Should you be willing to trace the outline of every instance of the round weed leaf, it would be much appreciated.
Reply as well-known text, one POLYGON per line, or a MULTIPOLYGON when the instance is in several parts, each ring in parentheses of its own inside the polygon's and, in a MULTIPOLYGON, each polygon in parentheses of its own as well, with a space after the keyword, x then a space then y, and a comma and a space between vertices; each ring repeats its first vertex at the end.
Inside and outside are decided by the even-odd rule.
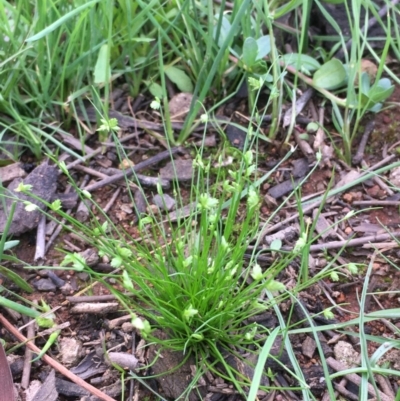
POLYGON ((259 60, 263 58, 270 53, 271 49, 271 47, 270 36, 266 35, 263 36, 257 39, 258 52, 256 58, 256 60, 259 60))
POLYGON ((305 54, 292 53, 290 54, 286 54, 282 56, 282 60, 288 65, 290 65, 296 68, 296 70, 300 70, 302 68, 312 72, 320 68, 321 64, 316 60, 312 57, 305 54))
POLYGON ((392 86, 388 88, 387 89, 380 86, 373 86, 369 92, 368 94, 370 99, 375 103, 381 102, 385 100, 392 94, 394 90, 394 86, 392 86))
POLYGON ((282 245, 282 241, 280 239, 276 239, 272 241, 270 245, 270 249, 273 251, 279 251, 281 249, 282 245))
POLYGON ((242 57, 244 64, 245 62, 246 66, 251 67, 255 64, 257 58, 258 52, 258 46, 257 41, 253 38, 249 37, 245 41, 244 40, 242 57))
POLYGON ((193 85, 188 75, 182 70, 174 66, 168 66, 170 67, 165 67, 165 73, 172 82, 176 84, 178 88, 181 92, 192 93, 193 93, 193 85))
POLYGON ((159 83, 151 82, 147 81, 146 84, 148 85, 148 89, 153 97, 161 99, 163 96, 163 91, 161 85, 157 84, 159 83))
POLYGON ((315 72, 313 79, 314 85, 329 90, 337 89, 345 84, 347 79, 347 75, 346 70, 343 65, 341 61, 337 59, 332 59, 326 63, 320 68, 315 72))
POLYGON ((378 81, 377 86, 382 89, 386 89, 393 88, 392 84, 389 78, 383 78, 378 81))

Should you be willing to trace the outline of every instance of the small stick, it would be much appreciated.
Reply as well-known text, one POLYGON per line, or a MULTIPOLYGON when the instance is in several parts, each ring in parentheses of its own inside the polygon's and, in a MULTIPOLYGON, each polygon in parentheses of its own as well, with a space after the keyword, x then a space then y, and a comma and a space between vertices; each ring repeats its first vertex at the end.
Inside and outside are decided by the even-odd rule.
POLYGON ((87 161, 93 157, 101 153, 102 151, 102 147, 99 147, 99 148, 95 150, 91 153, 84 156, 80 159, 76 159, 76 160, 67 164, 66 167, 69 170, 78 165, 82 163, 87 161))
POLYGON ((400 237, 400 231, 396 231, 389 234, 385 234, 375 235, 359 238, 349 240, 339 241, 335 241, 324 244, 318 244, 310 246, 310 252, 341 248, 344 247, 351 247, 361 245, 366 245, 366 243, 372 242, 385 241, 393 238, 394 237, 400 237))
POLYGON ((289 107, 285 114, 283 118, 282 126, 285 127, 289 125, 291 121, 292 117, 292 115, 294 112, 296 117, 302 111, 314 93, 314 89, 310 88, 309 88, 297 99, 293 109, 293 107, 289 107))
POLYGON ((121 189, 119 186, 114 192, 108 203, 107 203, 103 209, 104 213, 108 213, 108 211, 109 211, 116 200, 118 196, 121 191, 121 189))
POLYGON ((376 379, 380 386, 383 392, 388 396, 393 398, 394 400, 395 396, 395 395, 393 391, 385 377, 381 375, 377 375, 376 379))
POLYGON ((301 151, 304 155, 309 163, 313 162, 315 160, 315 156, 313 151, 309 143, 300 137, 300 133, 298 130, 294 129, 294 136, 295 140, 299 147, 301 151))
MULTIPOLYGON (((337 371, 343 371, 347 370, 347 367, 343 364, 337 361, 333 358, 329 356, 326 360, 327 364, 332 368, 337 371)), ((361 385, 361 378, 358 374, 350 373, 352 374, 348 374, 344 375, 345 378, 357 385, 361 385)), ((388 396, 382 392, 380 391, 379 390, 378 394, 382 401, 393 401, 393 398, 388 396)), ((372 395, 376 395, 374 387, 370 384, 368 382, 368 392, 372 395)))
POLYGON ((34 261, 37 262, 44 259, 46 248, 45 240, 46 226, 46 215, 42 214, 40 217, 39 222, 37 227, 36 244, 36 248, 34 257, 34 261))
MULTIPOLYGON (((89 219, 91 203, 88 198, 81 198, 81 199, 78 205, 75 215, 76 219, 80 222, 84 222, 89 219)), ((89 183, 89 186, 94 183, 95 183, 95 180, 91 180, 89 183)), ((89 175, 85 175, 84 179, 89 179, 89 175)))
MULTIPOLYGON (((331 401, 331 399, 330 395, 328 391, 325 391, 323 398, 322 397, 321 401, 331 401)), ((346 379, 342 379, 339 384, 340 386, 345 387, 347 383, 347 381, 346 379)), ((338 392, 338 391, 335 391, 335 395, 337 398, 338 392)))
POLYGON ((127 170, 106 178, 94 184, 88 186, 84 189, 88 191, 93 191, 120 180, 130 176, 135 172, 142 170, 151 166, 183 150, 181 147, 176 147, 169 150, 164 151, 150 158, 139 163, 131 168, 127 170))
MULTIPOLYGON (((374 182, 390 196, 394 195, 394 193, 392 189, 378 176, 374 176, 373 179, 374 182)), ((361 162, 361 166, 366 169, 368 168, 368 167, 367 163, 363 160, 361 162)))
POLYGON ((350 391, 348 390, 343 386, 339 384, 334 383, 334 386, 337 392, 341 394, 349 400, 358 401, 359 399, 358 395, 356 395, 350 391))
POLYGON ((357 206, 400 206, 400 201, 395 201, 375 200, 367 200, 365 201, 354 201, 353 200, 352 205, 357 206))
MULTIPOLYGON (((147 176, 140 174, 135 174, 132 178, 133 181, 136 181, 136 177, 139 183, 143 186, 151 186, 155 187, 160 184, 163 189, 169 189, 170 187, 170 183, 168 179, 164 179, 160 177, 153 177, 147 176)), ((121 172, 121 170, 116 168, 100 168, 99 172, 104 176, 100 178, 105 178, 121 172)))
POLYGON ((99 171, 85 166, 77 165, 73 167, 76 171, 77 170, 84 172, 89 175, 97 177, 101 179, 104 179, 108 177, 107 175, 99 171))
POLYGON ((367 124, 366 126, 358 147, 356 154, 353 156, 352 161, 354 165, 359 165, 362 161, 364 156, 364 152, 370 136, 375 127, 375 120, 370 120, 367 124))
MULTIPOLYGON (((272 232, 274 232, 278 230, 283 226, 299 217, 299 213, 297 211, 296 213, 276 224, 263 230, 260 234, 262 237, 272 232)), ((319 206, 319 202, 315 202, 315 203, 309 205, 303 208, 303 213, 305 214, 313 210, 314 208, 319 206)))
POLYGON ((76 303, 93 302, 97 302, 112 301, 118 299, 113 295, 103 295, 99 296, 69 296, 65 299, 71 303, 76 303))
MULTIPOLYGON (((117 401, 110 397, 98 389, 89 384, 79 377, 72 373, 62 365, 52 358, 45 354, 42 358, 48 365, 52 367, 60 373, 75 383, 88 391, 92 394, 104 401, 117 401)), ((0 323, 14 336, 21 342, 26 344, 34 353, 40 354, 41 350, 30 341, 23 335, 10 323, 8 321, 1 313, 0 316, 0 323)))
MULTIPOLYGON (((31 369, 32 363, 31 365, 33 355, 32 351, 27 347, 25 350, 24 364, 23 369, 21 380, 21 387, 25 389, 29 388, 30 378, 31 369)), ((32 343, 33 343, 35 335, 35 326, 34 324, 30 324, 27 328, 27 338, 31 339, 32 343)))

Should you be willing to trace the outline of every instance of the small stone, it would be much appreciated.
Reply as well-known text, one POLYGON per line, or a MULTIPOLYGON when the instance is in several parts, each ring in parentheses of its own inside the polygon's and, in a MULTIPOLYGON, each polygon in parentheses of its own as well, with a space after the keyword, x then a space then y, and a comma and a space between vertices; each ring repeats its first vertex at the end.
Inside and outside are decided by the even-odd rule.
POLYGON ((184 119, 188 113, 194 96, 190 93, 186 93, 182 92, 172 97, 169 103, 169 108, 170 114, 172 119, 180 121, 184 119))
POLYGON ((347 235, 349 235, 353 233, 353 231, 351 227, 349 226, 344 229, 346 230, 344 230, 347 235))
POLYGON ((82 256, 85 260, 86 264, 90 267, 94 266, 98 263, 100 258, 96 249, 92 248, 87 248, 87 249, 81 252, 79 252, 80 256, 82 256))
POLYGON ((133 330, 134 329, 132 323, 130 322, 124 322, 121 326, 122 331, 126 333, 131 333, 133 330))
POLYGON ((159 207, 161 209, 168 211, 172 210, 176 203, 175 199, 174 199, 170 196, 167 194, 160 195, 158 194, 153 197, 153 201, 155 205, 159 207))
POLYGON ((39 291, 55 291, 57 287, 56 286, 50 279, 40 279, 33 283, 33 284, 35 288, 39 291))
POLYGON ((166 166, 160 169, 160 174, 161 178, 170 180, 187 181, 191 180, 192 178, 193 169, 192 160, 183 160, 179 159, 169 163, 168 162, 166 166))
POLYGON ((358 365, 359 361, 359 353, 358 353, 353 349, 352 345, 344 341, 339 341, 334 347, 334 351, 335 359, 340 362, 342 363, 348 368, 358 365))
POLYGON ((351 203, 353 200, 353 198, 351 194, 349 193, 347 193, 343 195, 343 200, 346 202, 351 203))
POLYGON ((59 341, 60 358, 63 364, 67 367, 75 366, 78 362, 81 356, 82 346, 81 342, 75 338, 69 337, 64 337, 59 341))
POLYGON ((304 355, 311 359, 312 358, 317 347, 316 344, 315 340, 309 336, 308 335, 302 344, 302 351, 303 355, 304 355))
POLYGON ((48 278, 59 288, 65 285, 65 281, 57 276, 57 274, 50 270, 48 272, 48 278))
POLYGON ((88 281, 90 277, 91 276, 87 273, 78 273, 77 276, 81 281, 88 281))
POLYGON ((62 294, 64 295, 68 295, 68 296, 72 294, 73 294, 74 290, 72 287, 70 283, 66 283, 65 285, 60 288, 62 294))
POLYGON ((122 204, 120 207, 120 208, 124 213, 128 214, 132 214, 133 212, 132 208, 127 204, 122 204))

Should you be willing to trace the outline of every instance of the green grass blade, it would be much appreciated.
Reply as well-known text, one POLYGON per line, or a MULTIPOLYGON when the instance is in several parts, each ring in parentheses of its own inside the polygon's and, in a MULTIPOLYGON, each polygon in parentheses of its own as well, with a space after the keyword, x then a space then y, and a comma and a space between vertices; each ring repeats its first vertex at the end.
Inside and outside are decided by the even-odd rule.
POLYGON ((87 8, 92 6, 100 1, 101 0, 93 0, 75 9, 66 14, 50 25, 41 31, 31 37, 26 39, 27 43, 36 41, 46 36, 62 25, 71 18, 79 14, 84 10, 87 8))

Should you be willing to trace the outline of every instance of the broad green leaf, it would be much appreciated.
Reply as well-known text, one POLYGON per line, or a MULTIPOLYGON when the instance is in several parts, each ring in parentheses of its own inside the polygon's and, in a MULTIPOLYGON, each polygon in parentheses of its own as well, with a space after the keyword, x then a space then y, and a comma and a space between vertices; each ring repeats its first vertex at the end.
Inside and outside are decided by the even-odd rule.
POLYGON ((320 63, 312 57, 305 54, 292 53, 290 54, 286 54, 281 57, 282 61, 286 62, 285 63, 285 64, 290 65, 296 68, 296 70, 300 70, 303 68, 309 71, 309 72, 313 72, 321 67, 320 63))
POLYGON ((316 71, 313 77, 313 83, 318 87, 330 90, 336 89, 342 86, 346 83, 347 78, 347 74, 345 69, 341 61, 337 59, 331 59, 316 71))
POLYGON ((368 95, 369 94, 361 93, 360 98, 360 103, 362 108, 368 107, 366 108, 373 106, 373 104, 370 99, 368 95))
POLYGON ((270 37, 268 34, 257 39, 258 52, 257 55, 256 60, 259 60, 263 58, 269 54, 271 50, 271 46, 270 37))
POLYGON ((376 87, 372 87, 368 94, 371 100, 375 103, 381 102, 385 100, 392 94, 394 90, 394 86, 392 86, 387 89, 382 88, 378 86, 376 87))
POLYGON ((170 67, 165 67, 164 71, 167 76, 172 82, 176 84, 178 88, 181 92, 192 93, 193 93, 193 85, 188 75, 182 70, 174 66, 168 66, 170 67))
POLYGON ((273 251, 279 251, 282 247, 282 241, 280 239, 276 239, 272 241, 270 245, 270 249, 273 251))
POLYGON ((245 39, 243 46, 242 59, 246 66, 251 67, 255 64, 257 57, 258 51, 258 47, 257 42, 254 38, 250 37, 249 37, 245 39))
POLYGON ((50 25, 41 31, 26 40, 26 42, 32 42, 40 39, 52 32, 67 21, 68 20, 76 15, 81 13, 86 8, 90 7, 100 1, 101 0, 93 0, 89 2, 80 6, 66 14, 50 25))
POLYGON ((107 44, 103 44, 100 48, 94 71, 94 84, 100 84, 108 82, 111 76, 111 68, 109 62, 109 49, 107 44))
POLYGON ((379 103, 375 104, 372 108, 371 106, 368 110, 374 113, 377 113, 381 111, 382 107, 382 103, 379 103))
MULTIPOLYGON (((229 20, 224 16, 222 18, 222 22, 221 27, 218 38, 218 46, 221 48, 227 37, 228 38, 231 34, 232 36, 231 30, 232 32, 232 26, 229 20)), ((214 31, 213 34, 215 40, 217 37, 217 30, 218 26, 217 25, 214 27, 214 31)), ((218 21, 219 16, 218 13, 215 17, 216 21, 218 21)))
POLYGON ((158 97, 156 98, 162 99, 163 95, 163 91, 161 85, 158 84, 154 82, 150 83, 151 82, 146 82, 147 86, 148 84, 148 89, 153 97, 158 97))
POLYGON ((344 3, 345 0, 324 0, 325 3, 334 4, 340 4, 344 3))
POLYGON ((378 81, 377 86, 383 89, 388 89, 393 87, 391 82, 390 79, 387 78, 383 78, 378 81))
POLYGON ((269 291, 273 292, 284 291, 286 288, 284 284, 280 282, 275 280, 270 280, 272 281, 267 282, 265 286, 265 288, 269 291))
POLYGON ((4 246, 3 251, 5 251, 14 247, 18 245, 20 241, 18 240, 11 240, 6 242, 5 242, 4 246))

